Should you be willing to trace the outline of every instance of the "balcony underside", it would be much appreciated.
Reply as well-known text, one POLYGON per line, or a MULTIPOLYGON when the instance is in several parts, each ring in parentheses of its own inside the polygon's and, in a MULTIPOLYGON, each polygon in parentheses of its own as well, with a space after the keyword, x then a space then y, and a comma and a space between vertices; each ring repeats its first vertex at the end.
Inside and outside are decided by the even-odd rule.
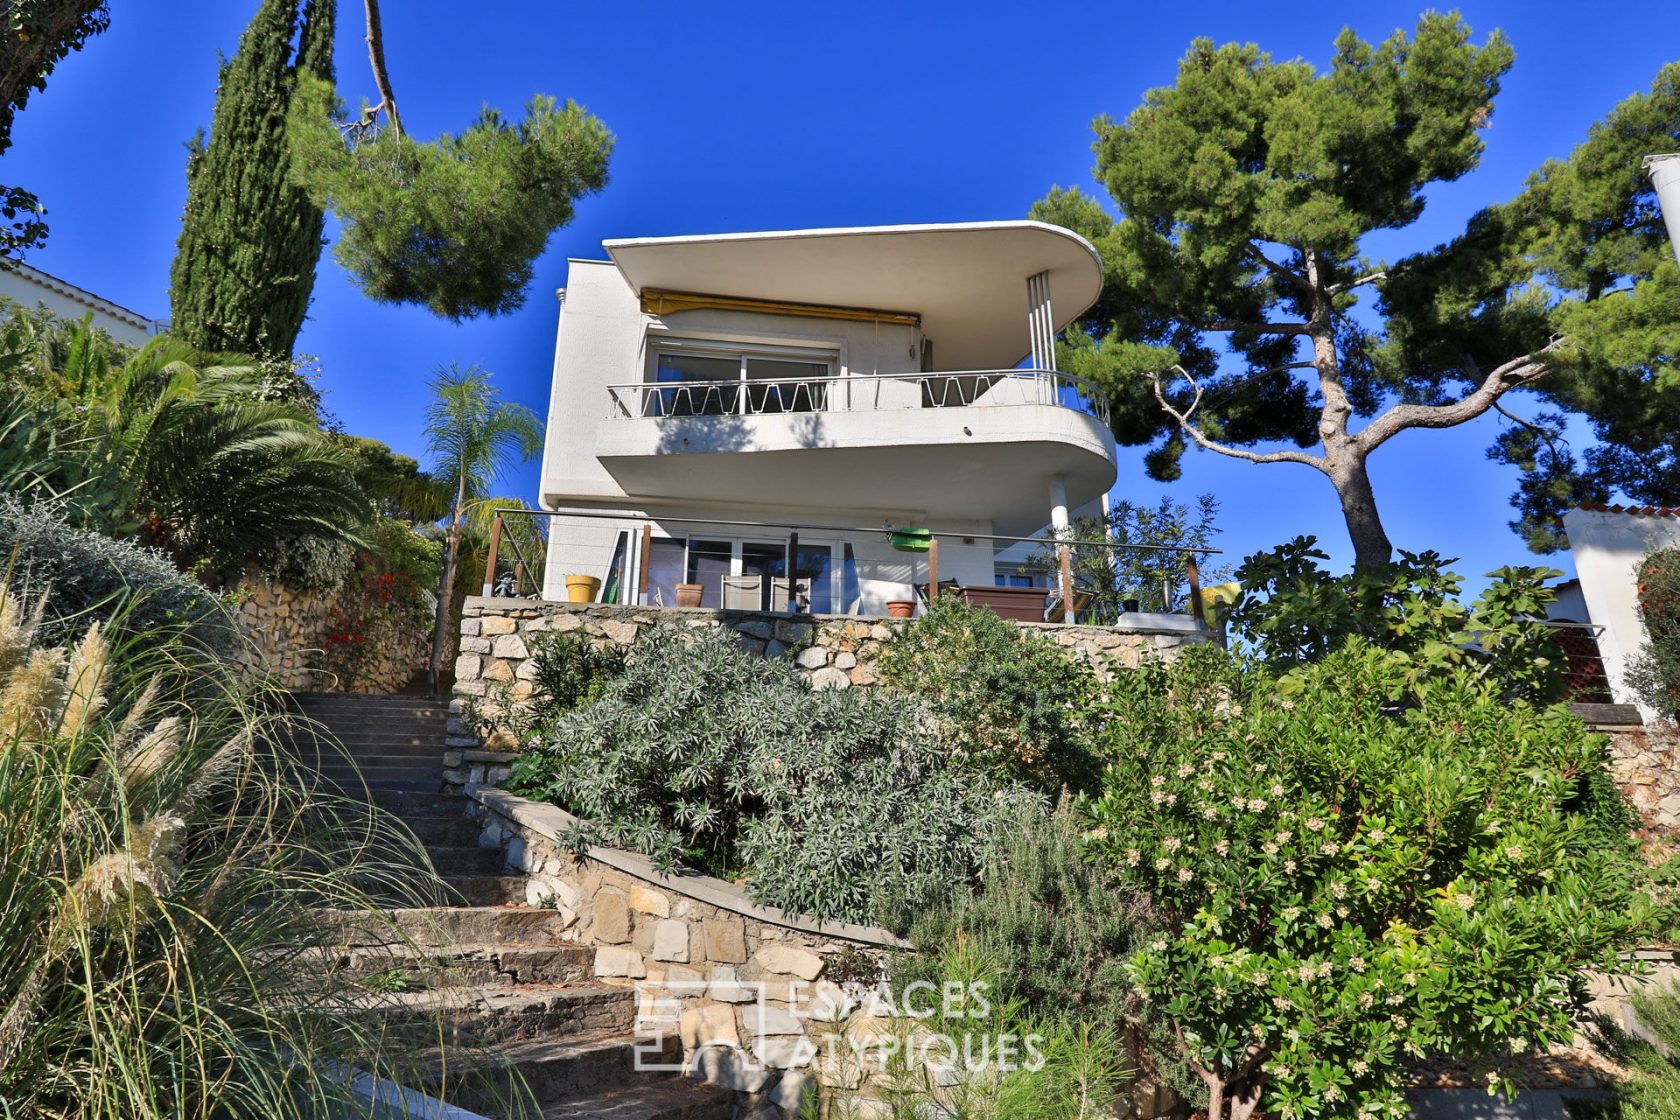
POLYGON ((1063 476, 1071 506, 1083 505, 1110 489, 1116 477, 1112 439, 1101 421, 1089 414, 1050 404, 1001 407, 620 419, 603 422, 597 429, 597 458, 629 497, 648 502, 675 500, 792 508, 915 511, 931 516, 991 521, 999 534, 1028 534, 1049 520, 1049 479, 1063 476))

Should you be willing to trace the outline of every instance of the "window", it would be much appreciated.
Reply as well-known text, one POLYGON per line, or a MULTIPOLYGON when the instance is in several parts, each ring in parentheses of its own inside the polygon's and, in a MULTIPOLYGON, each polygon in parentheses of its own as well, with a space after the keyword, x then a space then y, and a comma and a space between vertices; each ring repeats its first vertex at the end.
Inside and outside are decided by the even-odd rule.
POLYGON ((669 340, 654 346, 649 380, 660 387, 644 394, 643 415, 652 417, 815 412, 828 407, 828 385, 837 363, 832 356, 803 349, 751 349, 669 340))

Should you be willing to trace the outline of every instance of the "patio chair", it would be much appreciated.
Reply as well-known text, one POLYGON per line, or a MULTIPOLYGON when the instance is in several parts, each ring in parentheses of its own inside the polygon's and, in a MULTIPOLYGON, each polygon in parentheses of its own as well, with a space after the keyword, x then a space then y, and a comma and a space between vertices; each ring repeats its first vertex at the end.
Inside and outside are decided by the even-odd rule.
POLYGON ((722 592, 722 607, 727 610, 744 610, 755 611, 763 609, 763 577, 759 575, 749 576, 723 576, 721 588, 722 592))
POLYGON ((810 580, 798 580, 791 583, 792 600, 790 604, 790 582, 785 579, 773 579, 771 585, 771 610, 779 612, 795 611, 800 612, 808 611, 810 603, 810 580))

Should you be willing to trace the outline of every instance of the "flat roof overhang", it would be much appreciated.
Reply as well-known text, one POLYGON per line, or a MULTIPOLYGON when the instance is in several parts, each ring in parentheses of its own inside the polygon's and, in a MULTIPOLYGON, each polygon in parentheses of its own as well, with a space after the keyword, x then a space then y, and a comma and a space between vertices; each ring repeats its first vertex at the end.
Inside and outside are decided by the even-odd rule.
POLYGON ((1102 288, 1103 266, 1094 246, 1070 230, 1029 219, 993 222, 867 227, 608 240, 602 245, 638 296, 648 292, 698 294, 918 316, 940 370, 1013 369, 1030 350, 1026 278, 1048 272, 1055 330, 1061 330, 1096 302, 1102 288))
MULTIPOLYGON (((1116 480, 1114 442, 1105 424, 1090 414, 1056 406, 1024 405, 1007 407, 676 418, 606 420, 598 426, 596 456, 628 497, 642 502, 688 501, 815 510, 913 511, 932 517, 988 521, 1003 535, 1027 535, 1050 521, 1050 478, 1061 476, 1073 508, 1098 499, 1116 480)), ((561 501, 559 494, 544 494, 551 505, 561 501)))

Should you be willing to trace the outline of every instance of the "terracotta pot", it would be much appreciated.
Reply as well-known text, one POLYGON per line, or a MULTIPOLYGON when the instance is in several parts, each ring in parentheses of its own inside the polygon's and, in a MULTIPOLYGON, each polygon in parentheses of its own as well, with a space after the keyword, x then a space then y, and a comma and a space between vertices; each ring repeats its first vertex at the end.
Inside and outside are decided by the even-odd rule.
POLYGON ((887 604, 888 616, 892 618, 910 618, 914 617, 915 604, 913 600, 889 600, 887 604))
POLYGON ((683 608, 695 608, 701 605, 704 589, 703 585, 694 583, 678 583, 675 588, 676 606, 683 608))

